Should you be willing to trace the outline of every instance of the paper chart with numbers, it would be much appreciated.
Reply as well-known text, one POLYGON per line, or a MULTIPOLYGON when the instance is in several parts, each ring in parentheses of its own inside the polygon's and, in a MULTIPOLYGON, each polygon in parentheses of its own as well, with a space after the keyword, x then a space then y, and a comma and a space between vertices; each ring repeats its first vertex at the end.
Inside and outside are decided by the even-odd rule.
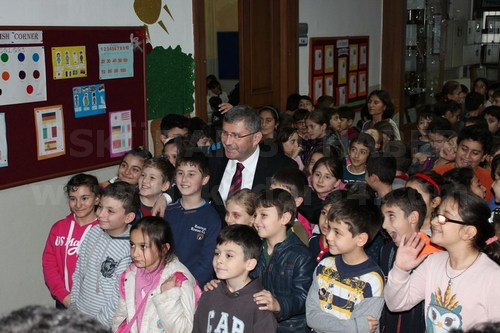
POLYGON ((44 47, 12 47, 4 48, 0 47, 0 105, 8 105, 43 101, 47 100, 44 47))

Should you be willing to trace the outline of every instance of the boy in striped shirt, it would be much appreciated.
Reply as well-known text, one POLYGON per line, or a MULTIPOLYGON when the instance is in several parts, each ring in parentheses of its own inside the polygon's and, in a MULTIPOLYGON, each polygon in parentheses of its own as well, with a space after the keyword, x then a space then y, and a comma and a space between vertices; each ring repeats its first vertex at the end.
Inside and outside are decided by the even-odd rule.
POLYGON ((379 267, 364 251, 364 246, 369 243, 379 231, 381 227, 381 222, 379 209, 373 205, 371 200, 363 200, 358 195, 356 198, 346 197, 334 202, 327 214, 329 229, 326 237, 330 253, 335 256, 323 259, 317 266, 313 276, 313 281, 306 300, 306 312, 307 324, 317 332, 377 332, 379 319, 384 303, 383 293, 384 283, 383 273, 379 267))
POLYGON ((94 317, 105 326, 111 328, 112 319, 117 307, 119 295, 119 277, 131 263, 130 252, 129 224, 135 219, 135 214, 141 206, 136 186, 118 180, 101 190, 101 197, 96 214, 99 220, 99 224, 91 228, 85 239, 80 246, 80 252, 73 278, 73 287, 71 293, 71 302, 70 309, 78 311, 94 317))

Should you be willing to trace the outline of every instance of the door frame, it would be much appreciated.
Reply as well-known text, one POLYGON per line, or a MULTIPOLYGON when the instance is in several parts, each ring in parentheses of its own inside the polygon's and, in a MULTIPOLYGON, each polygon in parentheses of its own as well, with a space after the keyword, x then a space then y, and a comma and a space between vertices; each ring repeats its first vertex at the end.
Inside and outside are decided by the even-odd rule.
MULTIPOLYGON (((280 31, 279 37, 282 48, 280 51, 280 59, 279 92, 278 90, 279 99, 276 106, 282 111, 286 111, 286 98, 292 93, 298 92, 299 71, 298 28, 298 0, 279 0, 279 9, 280 31), (296 22, 288 17, 296 17, 296 22)), ((206 97, 207 93, 206 80, 207 73, 206 66, 206 53, 205 36, 206 32, 205 11, 205 0, 192 0, 194 44, 194 54, 195 96, 195 115, 206 121, 207 121, 207 108, 206 97)), ((238 10, 238 22, 242 22, 243 11, 238 10)), ((240 9, 242 0, 238 0, 240 9)), ((240 62, 241 67, 241 57, 240 62)))
POLYGON ((207 106, 206 99, 207 93, 206 78, 207 74, 206 65, 206 53, 205 36, 206 32, 205 25, 205 0, 192 0, 194 45, 194 56, 195 98, 194 96, 195 104, 195 115, 207 122, 207 106))

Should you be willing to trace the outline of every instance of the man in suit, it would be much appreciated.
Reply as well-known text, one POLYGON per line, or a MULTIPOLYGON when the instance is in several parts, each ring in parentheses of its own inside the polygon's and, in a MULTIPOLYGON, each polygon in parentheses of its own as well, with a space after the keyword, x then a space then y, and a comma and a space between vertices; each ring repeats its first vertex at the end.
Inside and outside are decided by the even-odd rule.
POLYGON ((258 145, 262 139, 260 118, 256 110, 249 106, 239 105, 234 107, 225 113, 222 127, 221 140, 224 150, 224 156, 213 156, 210 161, 211 175, 209 185, 212 202, 222 217, 226 214, 224 204, 230 192, 234 176, 239 162, 243 165, 241 172, 241 184, 238 188, 248 188, 258 192, 268 187, 271 178, 275 171, 286 166, 298 166, 294 161, 278 151, 277 146, 272 144, 263 146, 258 145))

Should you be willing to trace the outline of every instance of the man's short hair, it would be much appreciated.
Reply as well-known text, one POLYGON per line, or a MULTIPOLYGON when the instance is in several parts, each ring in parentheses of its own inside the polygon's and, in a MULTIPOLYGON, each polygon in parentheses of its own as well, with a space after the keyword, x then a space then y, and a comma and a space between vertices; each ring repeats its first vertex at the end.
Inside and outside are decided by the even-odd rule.
POLYGON ((347 197, 341 198, 332 206, 327 215, 327 221, 340 221, 348 225, 348 230, 355 236, 365 232, 368 236, 368 240, 365 245, 371 242, 380 230, 382 225, 382 222, 379 208, 375 206, 371 200, 364 200, 361 202, 358 197, 348 195, 347 197))
POLYGON ((251 227, 246 225, 242 225, 234 224, 235 225, 230 225, 223 228, 217 238, 217 245, 223 244, 228 242, 232 242, 236 244, 242 248, 244 255, 244 259, 247 260, 254 259, 259 260, 262 250, 262 243, 261 239, 255 229, 251 227))
POLYGON ((252 133, 257 132, 261 130, 261 122, 260 117, 255 109, 247 105, 237 105, 232 108, 224 114, 224 118, 223 123, 227 123, 232 124, 238 122, 243 121, 244 127, 248 129, 252 133))
POLYGON ((461 142, 465 140, 470 140, 478 142, 482 145, 483 155, 488 153, 490 151, 493 140, 493 136, 487 129, 483 128, 479 125, 472 125, 463 128, 458 134, 457 145, 460 145, 461 142))
POLYGON ((395 157, 387 153, 382 154, 373 154, 368 158, 366 166, 366 172, 369 176, 374 175, 378 176, 380 181, 385 184, 392 184, 394 180, 396 174, 397 168, 397 162, 395 157))
POLYGON ((417 225, 418 229, 420 229, 425 219, 427 211, 426 204, 421 194, 416 190, 412 188, 408 187, 404 187, 397 189, 393 190, 387 194, 382 198, 381 206, 395 206, 401 209, 404 213, 406 218, 413 212, 416 211, 418 214, 418 220, 417 225))

